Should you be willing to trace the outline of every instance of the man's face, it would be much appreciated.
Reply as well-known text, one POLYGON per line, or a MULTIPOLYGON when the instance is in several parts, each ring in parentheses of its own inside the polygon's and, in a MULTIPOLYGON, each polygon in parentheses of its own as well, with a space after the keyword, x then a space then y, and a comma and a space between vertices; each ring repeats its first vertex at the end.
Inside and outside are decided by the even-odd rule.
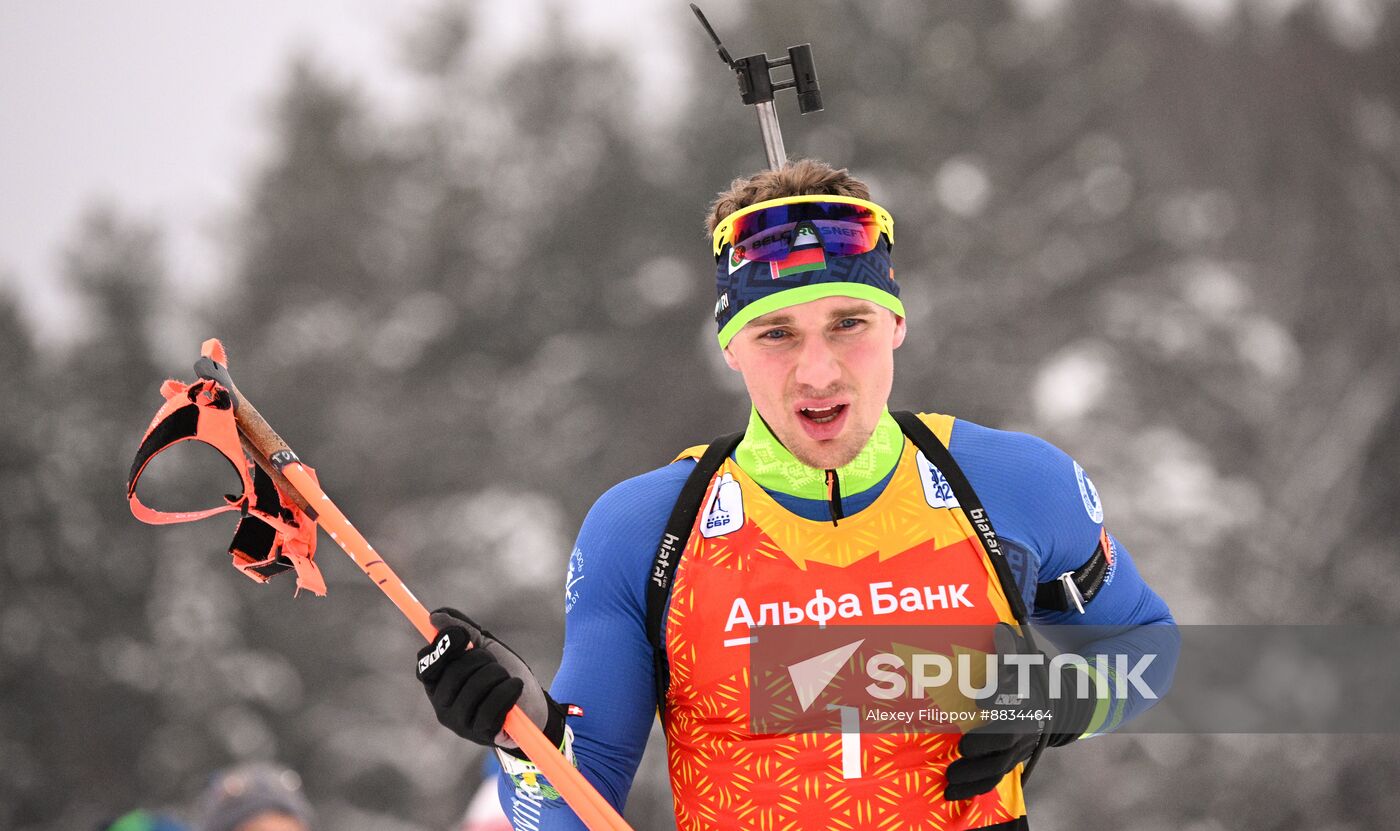
POLYGON ((868 301, 836 296, 787 307, 752 320, 735 335, 724 352, 727 364, 741 374, 756 409, 778 439, 801 462, 820 469, 835 469, 852 461, 869 439, 888 400, 893 378, 893 352, 903 341, 906 331, 905 320, 868 301))

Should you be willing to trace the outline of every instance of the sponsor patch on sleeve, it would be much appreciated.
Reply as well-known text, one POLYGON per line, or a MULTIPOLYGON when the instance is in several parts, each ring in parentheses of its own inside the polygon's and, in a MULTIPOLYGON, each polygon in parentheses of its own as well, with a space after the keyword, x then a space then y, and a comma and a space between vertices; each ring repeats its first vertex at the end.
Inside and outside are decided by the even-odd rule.
POLYGON ((1078 463, 1073 462, 1074 470, 1081 498, 1088 515, 1095 524, 1102 524, 1104 517, 1103 509, 1097 490, 1084 470, 1078 463))
POLYGON ((584 578, 584 556, 582 550, 576 547, 571 553, 565 582, 564 599, 565 613, 569 613, 578 601, 580 596, 578 585, 584 578))

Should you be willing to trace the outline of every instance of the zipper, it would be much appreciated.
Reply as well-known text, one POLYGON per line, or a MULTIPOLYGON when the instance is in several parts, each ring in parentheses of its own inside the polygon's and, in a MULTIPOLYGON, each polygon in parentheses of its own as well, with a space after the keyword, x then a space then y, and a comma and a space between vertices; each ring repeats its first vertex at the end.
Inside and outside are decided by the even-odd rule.
POLYGON ((838 519, 844 518, 840 497, 839 479, 837 473, 833 468, 826 471, 827 498, 833 526, 838 526, 838 519))

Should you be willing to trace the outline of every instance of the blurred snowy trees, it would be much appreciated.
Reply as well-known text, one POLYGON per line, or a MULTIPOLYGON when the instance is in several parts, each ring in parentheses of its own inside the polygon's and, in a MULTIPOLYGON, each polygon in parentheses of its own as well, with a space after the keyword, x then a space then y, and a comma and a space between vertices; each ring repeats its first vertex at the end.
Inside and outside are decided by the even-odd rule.
MULTIPOLYGON (((717 359, 710 316, 712 267, 701 228, 706 201, 732 178, 763 165, 756 126, 698 30, 684 41, 687 85, 666 108, 638 101, 628 87, 645 68, 579 45, 556 13, 530 52, 502 65, 483 49, 466 4, 443 3, 404 44, 421 92, 415 115, 390 119, 314 59, 292 63, 273 125, 275 150, 248 186, 218 297, 193 309, 177 305, 158 235, 112 206, 95 208, 77 225, 65 275, 86 321, 67 351, 40 350, 9 297, 0 306, 0 828, 74 828, 131 806, 182 806, 214 769, 236 759, 275 757, 299 769, 329 828, 444 828, 466 804, 481 754, 437 727, 409 671, 416 636, 326 539, 321 540, 330 597, 293 599, 289 578, 256 587, 224 564, 227 522, 158 530, 135 523, 121 498, 127 467, 166 375, 186 376, 202 336, 223 337, 236 378, 426 603, 469 609, 550 677, 562 638, 561 582, 575 527, 603 489, 743 422, 743 390, 717 359)), ((1096 478, 1112 527, 1184 623, 1392 621, 1396 614, 1400 417, 1400 17, 1393 4, 1249 3, 1213 15, 1206 4, 965 2, 769 5, 710 14, 735 55, 813 42, 828 111, 803 118, 781 102, 789 152, 848 165, 898 218, 897 270, 911 314, 892 403, 1039 433, 1073 453, 1096 478)), ((1038 827, 1222 828, 1373 828, 1392 794, 1394 744, 1321 742, 1305 756, 1286 740, 1135 736, 1097 740, 1048 759, 1029 790, 1038 827), (1361 799, 1344 798, 1340 780, 1379 783, 1361 799)), ((640 828, 665 827, 664 758, 651 754, 628 808, 640 828)), ((167 490, 194 492, 195 472, 168 471, 167 490)))

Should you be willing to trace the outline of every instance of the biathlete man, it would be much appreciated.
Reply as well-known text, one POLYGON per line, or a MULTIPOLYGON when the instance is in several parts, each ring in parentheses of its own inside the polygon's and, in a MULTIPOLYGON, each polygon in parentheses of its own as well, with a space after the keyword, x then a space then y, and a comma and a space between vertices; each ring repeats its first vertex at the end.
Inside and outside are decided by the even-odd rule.
MULTIPOLYGON (((1054 713, 1029 733, 986 729, 957 733, 881 733, 865 737, 854 765, 839 734, 752 734, 748 698, 750 627, 833 621, 843 624, 1078 624, 1156 628, 1175 644, 1175 625, 1166 604, 1143 582, 1126 548, 1105 529, 1099 496, 1081 466, 1044 440, 940 415, 898 416, 888 411, 894 352, 906 338, 906 318, 891 264, 894 222, 859 179, 810 159, 737 180, 712 203, 709 221, 717 267, 716 319, 725 362, 742 376, 753 404, 747 428, 732 450, 712 458, 696 519, 667 544, 668 522, 706 447, 689 448, 670 464, 618 484, 598 499, 581 526, 565 583, 565 654, 548 694, 522 660, 462 614, 445 608, 433 616, 439 631, 457 627, 479 648, 444 656, 419 671, 439 721, 467 739, 503 749, 502 802, 517 829, 581 829, 581 822, 501 731, 507 710, 517 702, 615 807, 622 809, 657 712, 664 727, 679 829, 1026 829, 1021 773, 1039 743, 1056 747, 1113 729, 1150 706, 1152 699, 1096 674, 1097 697, 1039 702, 1054 713)), ((1153 668, 1157 689, 1169 682, 1174 653, 1153 668)))

